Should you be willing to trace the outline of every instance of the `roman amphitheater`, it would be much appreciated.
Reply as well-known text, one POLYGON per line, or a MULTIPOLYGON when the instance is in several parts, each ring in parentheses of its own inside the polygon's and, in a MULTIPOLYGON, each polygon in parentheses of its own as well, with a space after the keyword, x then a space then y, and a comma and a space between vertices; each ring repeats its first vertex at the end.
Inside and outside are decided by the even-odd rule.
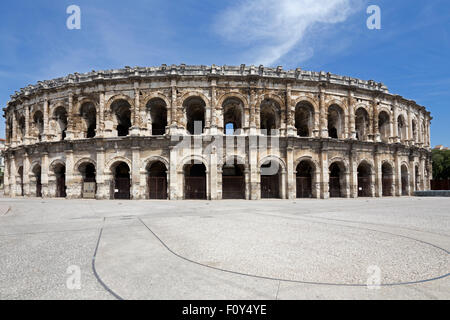
POLYGON ((279 198, 283 199, 306 198, 407 196, 418 190, 429 190, 431 175, 430 130, 431 113, 413 101, 391 93, 383 84, 326 73, 251 66, 163 66, 157 67, 138 67, 78 74, 30 85, 13 94, 4 111, 6 122, 5 179, 5 195, 11 197, 56 197, 110 199, 244 199, 279 198))

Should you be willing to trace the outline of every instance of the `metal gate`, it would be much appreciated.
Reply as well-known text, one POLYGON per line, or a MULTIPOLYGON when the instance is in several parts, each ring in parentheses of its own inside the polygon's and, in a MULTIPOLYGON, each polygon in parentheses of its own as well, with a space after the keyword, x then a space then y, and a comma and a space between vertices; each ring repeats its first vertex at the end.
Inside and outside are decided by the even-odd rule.
POLYGON ((148 179, 149 199, 167 199, 167 181, 166 177, 155 177, 150 176, 148 179))
POLYGON ((312 198, 312 181, 311 177, 296 177, 296 194, 297 198, 312 198))
POLYGON ((223 176, 222 179, 222 198, 225 199, 245 199, 245 178, 242 176, 223 176))
POLYGON ((403 176, 401 177, 402 189, 402 196, 408 196, 408 178, 407 176, 403 176))
POLYGON ((385 196, 392 196, 392 189, 393 181, 392 177, 386 176, 388 177, 382 177, 382 195, 385 196))
POLYGON ((262 175, 261 178, 261 198, 265 199, 272 198, 280 198, 279 189, 279 176, 277 175, 268 176, 266 175, 262 175))
POLYGON ((114 199, 130 199, 130 179, 128 178, 115 178, 115 182, 114 186, 115 190, 114 191, 114 199))
POLYGON ((206 177, 185 177, 185 199, 194 199, 205 200, 207 199, 206 192, 206 177))
POLYGON ((370 177, 358 177, 358 197, 370 197, 370 177))
POLYGON ((42 185, 40 181, 39 180, 36 184, 36 197, 42 197, 42 185))
POLYGON ((56 179, 56 197, 66 197, 66 190, 65 181, 65 177, 63 174, 62 176, 58 176, 56 179))
POLYGON ((337 198, 337 197, 341 197, 340 182, 340 178, 338 177, 330 177, 329 180, 329 187, 330 197, 337 198))

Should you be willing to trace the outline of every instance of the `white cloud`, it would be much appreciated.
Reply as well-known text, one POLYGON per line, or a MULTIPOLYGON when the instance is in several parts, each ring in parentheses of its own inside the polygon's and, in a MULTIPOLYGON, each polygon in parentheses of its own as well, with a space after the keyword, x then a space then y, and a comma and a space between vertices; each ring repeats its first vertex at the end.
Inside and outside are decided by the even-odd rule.
MULTIPOLYGON (((220 14, 215 28, 218 33, 229 41, 238 43, 242 47, 246 47, 245 54, 253 57, 251 63, 256 64, 273 65, 303 40, 307 32, 317 24, 334 24, 345 21, 356 9, 362 1, 354 0, 242 0, 236 5, 228 8, 220 14)), ((313 50, 309 47, 304 47, 298 54, 300 60, 305 60, 311 57, 313 50)))

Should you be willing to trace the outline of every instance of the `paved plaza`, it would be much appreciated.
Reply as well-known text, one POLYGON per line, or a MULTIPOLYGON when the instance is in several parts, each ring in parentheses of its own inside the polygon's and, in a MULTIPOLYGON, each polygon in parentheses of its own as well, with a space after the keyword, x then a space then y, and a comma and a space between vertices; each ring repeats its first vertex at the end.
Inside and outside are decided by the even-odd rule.
POLYGON ((450 299, 450 198, 420 198, 406 197, 316 200, 204 201, 115 201, 0 198, 0 299, 284 299, 450 299), (378 278, 382 285, 376 286, 378 278))

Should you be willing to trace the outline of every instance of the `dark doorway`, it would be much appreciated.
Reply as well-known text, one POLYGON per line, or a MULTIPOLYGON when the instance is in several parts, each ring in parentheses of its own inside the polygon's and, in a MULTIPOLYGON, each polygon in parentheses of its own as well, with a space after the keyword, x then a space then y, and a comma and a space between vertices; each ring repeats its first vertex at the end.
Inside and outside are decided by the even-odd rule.
POLYGON ((148 176, 148 195, 149 199, 167 199, 167 168, 162 162, 158 161, 151 164, 147 170, 148 176))
POLYGON ((42 166, 38 165, 34 167, 33 171, 36 182, 36 197, 42 197, 42 191, 41 174, 41 167, 42 166))
POLYGON ((281 198, 280 193, 280 175, 279 164, 274 161, 269 161, 261 166, 261 198, 265 199, 276 198, 281 198), (278 168, 276 173, 272 172, 278 168))
POLYGON ((235 163, 233 164, 226 164, 223 166, 222 177, 222 199, 245 199, 245 181, 244 170, 243 166, 235 163))
POLYGON ((21 196, 24 196, 24 191, 23 174, 23 167, 21 166, 18 171, 20 178, 20 189, 21 187, 20 192, 21 196))
POLYGON ((55 169, 54 170, 56 178, 56 192, 55 196, 58 197, 62 198, 66 197, 66 190, 65 175, 66 169, 64 165, 57 165, 55 169))
POLYGON ((313 169, 309 161, 303 161, 298 164, 296 171, 297 171, 296 176, 296 198, 312 198, 312 181, 313 169))
POLYGON ((370 197, 371 195, 371 170, 369 165, 364 163, 361 163, 357 169, 358 173, 358 197, 370 197))
POLYGON ((196 199, 205 200, 207 199, 206 184, 206 167, 202 164, 196 164, 192 163, 185 165, 184 169, 185 181, 184 192, 185 190, 185 199, 196 199))
POLYGON ((402 165, 401 170, 401 178, 402 192, 402 196, 408 196, 408 182, 409 184, 408 170, 406 166, 404 165, 402 165))
POLYGON ((94 199, 96 195, 96 172, 94 164, 90 163, 85 163, 80 166, 79 170, 81 173, 83 177, 82 196, 83 198, 94 199))
POLYGON ((341 182, 340 184, 341 176, 341 170, 338 164, 337 163, 333 163, 330 167, 329 187, 330 197, 332 198, 336 198, 341 197, 341 182))
POLYGON ((130 169, 126 163, 123 162, 116 166, 114 173, 114 199, 131 199, 130 190, 131 184, 130 173, 130 169))
POLYGON ((382 195, 386 197, 391 196, 393 196, 393 191, 392 193, 393 185, 393 170, 391 165, 385 162, 382 166, 382 195))

